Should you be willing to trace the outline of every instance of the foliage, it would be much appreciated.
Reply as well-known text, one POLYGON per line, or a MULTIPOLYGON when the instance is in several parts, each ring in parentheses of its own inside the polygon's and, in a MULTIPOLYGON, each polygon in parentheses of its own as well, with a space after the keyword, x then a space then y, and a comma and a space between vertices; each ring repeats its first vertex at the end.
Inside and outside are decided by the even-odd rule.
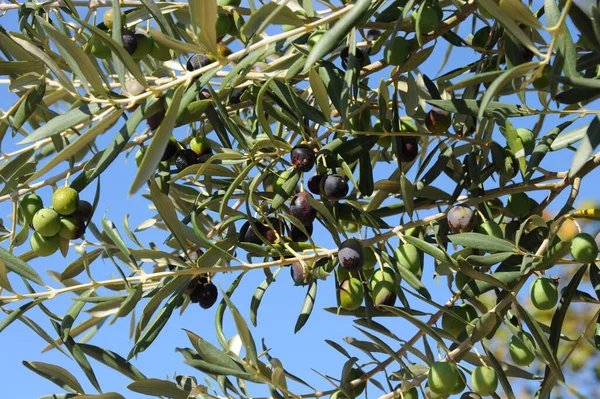
POLYGON ((187 3, 163 2, 89 3, 66 1, 59 3, 2 3, 3 19, 18 22, 18 31, 0 27, 0 74, 18 101, 0 113, 1 177, 0 201, 13 204, 9 223, 2 225, 0 256, 0 332, 19 319, 55 349, 69 355, 98 393, 90 394, 69 370, 41 361, 23 361, 24 366, 62 388, 54 397, 121 398, 124 394, 102 392, 91 358, 134 380, 127 388, 143 395, 170 397, 256 397, 249 382, 265 385, 273 398, 324 396, 352 399, 373 388, 381 398, 459 394, 473 389, 497 397, 517 398, 514 386, 535 386, 535 398, 548 398, 560 392, 583 398, 566 367, 588 367, 580 357, 600 348, 598 245, 589 234, 570 240, 600 216, 595 206, 574 209, 579 190, 600 163, 600 112, 593 108, 600 93, 600 10, 571 0, 523 3, 519 0, 393 0, 358 0, 337 5, 326 1, 241 2, 233 0, 191 0, 187 3), (363 363, 334 341, 327 342, 348 358, 337 378, 328 378, 327 387, 314 388, 289 371, 252 332, 264 294, 289 267, 295 285, 307 287, 295 333, 309 323, 318 291, 335 286, 338 306, 325 309, 341 317, 350 316, 365 339, 350 342, 369 358, 363 363), (152 345, 170 319, 194 304, 216 308, 216 344, 187 329, 188 345, 176 348, 185 363, 207 377, 205 386, 192 375, 163 380, 146 376, 134 366, 134 358, 152 345), (132 231, 126 218, 119 227, 98 209, 106 171, 134 152, 137 171, 132 181, 118 181, 150 203, 156 215, 132 231), (106 322, 130 317, 134 343, 128 355, 86 343, 106 322), (250 319, 231 297, 244 277, 261 269, 266 276, 251 298, 250 319), (59 251, 65 257, 72 248, 80 257, 50 273, 52 284, 28 263, 59 251), (475 58, 434 78, 422 72, 433 64, 442 72, 454 53, 468 50, 475 58), (52 300, 65 294, 78 295, 63 316, 51 312, 52 300), (104 259, 115 267, 116 278, 96 281, 91 275, 104 259), (412 338, 385 326, 397 317, 419 329, 412 338), (55 330, 46 331, 26 314, 34 308, 42 310, 55 330), (435 302, 433 277, 447 284, 446 303, 435 302), (530 290, 528 285, 544 274, 563 278, 561 294, 547 277, 530 290), (138 233, 151 229, 164 241, 145 245, 138 233), (556 171, 553 152, 571 160, 569 170, 556 171), (221 291, 217 281, 227 271, 236 276, 231 286, 221 291), (226 337, 224 322, 231 316, 238 335, 226 337), (55 193, 53 198, 29 195, 49 185, 55 193), (543 311, 521 300, 524 290, 543 311), (561 227, 570 224, 575 231, 567 235, 561 227))

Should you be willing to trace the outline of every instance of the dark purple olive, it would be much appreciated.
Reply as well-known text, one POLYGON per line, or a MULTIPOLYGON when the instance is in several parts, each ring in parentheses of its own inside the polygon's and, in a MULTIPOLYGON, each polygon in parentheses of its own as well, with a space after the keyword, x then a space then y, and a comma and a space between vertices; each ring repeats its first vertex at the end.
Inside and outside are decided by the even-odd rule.
POLYGON ((460 206, 455 206, 449 210, 447 216, 447 220, 450 230, 455 233, 460 233, 469 232, 473 231, 475 225, 476 219, 476 215, 472 209, 466 206, 458 205, 460 206))
POLYGON ((433 134, 441 134, 446 132, 450 126, 452 121, 451 114, 447 111, 437 108, 433 108, 427 113, 425 121, 426 128, 433 134))
POLYGON ((344 198, 348 194, 349 188, 347 180, 345 177, 335 174, 326 176, 321 180, 320 187, 320 191, 322 196, 327 199, 333 201, 337 201, 344 198))
POLYGON ((229 103, 232 104, 239 104, 241 101, 241 97, 243 94, 245 90, 245 88, 235 88, 230 92, 229 97, 229 103))
POLYGON ((417 138, 412 136, 411 136, 401 138, 400 159, 401 162, 412 162, 418 155, 419 151, 417 138))
MULTIPOLYGON (((358 62, 359 68, 362 68, 366 63, 367 65, 368 56, 366 56, 364 52, 360 49, 356 49, 355 54, 355 56, 358 62)), ((349 47, 345 47, 341 50, 340 54, 341 64, 343 68, 343 69, 347 69, 347 66, 349 54, 349 47)))
POLYGON ((312 234, 313 232, 313 225, 312 223, 304 226, 309 236, 308 236, 301 231, 298 227, 294 226, 292 226, 290 233, 290 237, 293 242, 306 242, 312 234))
POLYGON ((375 41, 379 38, 381 34, 379 30, 373 29, 371 29, 367 31, 366 35, 366 39, 369 41, 375 41))
POLYGON ((310 273, 304 265, 300 262, 294 262, 290 267, 291 276, 295 286, 303 286, 309 283, 310 273))
POLYGON ((294 196, 291 202, 290 209, 290 214, 299 220, 303 225, 307 225, 312 223, 316 217, 317 213, 315 209, 310 205, 308 198, 312 198, 311 194, 305 191, 299 193, 294 196))
POLYGON ((207 277, 202 276, 198 280, 198 282, 194 290, 190 295, 190 300, 194 303, 198 303, 203 309, 207 309, 213 306, 216 301, 218 297, 218 291, 216 287, 212 282, 208 281, 207 277))
POLYGON ((291 154, 291 162, 294 168, 302 172, 306 172, 310 171, 313 167, 315 162, 315 154, 313 150, 307 145, 297 145, 292 149, 291 154))
MULTIPOLYGON (((252 243, 262 245, 263 243, 260 238, 252 228, 248 220, 241 228, 239 234, 239 241, 243 243, 244 242, 252 243)), ((255 220, 254 222, 257 229, 259 229, 260 234, 265 235, 265 226, 259 222, 255 220)))
POLYGON ((175 157, 175 164, 177 171, 181 171, 185 169, 190 166, 198 163, 198 158, 195 152, 190 149, 183 149, 179 151, 175 157))
POLYGON ((202 54, 195 54, 189 58, 186 64, 186 69, 191 72, 206 66, 212 63, 212 62, 206 55, 202 54))
POLYGON ((338 259, 341 267, 347 271, 351 272, 359 270, 363 267, 365 258, 364 254, 364 250, 361 244, 358 240, 352 238, 348 239, 341 244, 338 251, 338 259))
POLYGON ((319 175, 314 175, 309 178, 307 184, 308 189, 314 194, 317 195, 321 195, 321 190, 320 186, 321 184, 321 180, 327 175, 321 174, 317 174, 319 175))
POLYGON ((124 49, 131 55, 134 53, 137 48, 138 44, 138 43, 135 32, 130 30, 125 29, 123 30, 122 31, 122 37, 124 49))
POLYGON ((148 126, 151 131, 155 130, 159 127, 161 123, 164 118, 166 111, 162 109, 148 117, 146 120, 148 126))

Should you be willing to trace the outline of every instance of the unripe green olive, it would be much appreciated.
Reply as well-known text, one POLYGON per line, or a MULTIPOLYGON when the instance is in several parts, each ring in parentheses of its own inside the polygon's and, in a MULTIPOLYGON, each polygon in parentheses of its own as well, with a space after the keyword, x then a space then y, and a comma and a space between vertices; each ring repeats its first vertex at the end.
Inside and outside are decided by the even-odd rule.
POLYGON ((79 195, 77 191, 69 187, 64 186, 59 188, 53 193, 52 200, 52 205, 55 211, 59 214, 65 216, 71 215, 76 211, 79 200, 79 195))
POLYGON ((109 47, 100 39, 96 37, 95 36, 92 40, 91 45, 91 54, 97 58, 102 59, 106 59, 110 58, 111 54, 111 51, 109 47))
POLYGON ((319 42, 326 33, 326 31, 322 30, 315 30, 309 37, 307 42, 307 46, 309 51, 312 51, 313 47, 319 42))
POLYGON ((36 212, 32 220, 32 224, 34 228, 38 234, 44 237, 50 237, 55 235, 59 233, 60 227, 60 219, 59 215, 55 210, 48 208, 44 208, 36 212))
POLYGON ((233 22, 231 14, 223 13, 218 13, 217 16, 216 27, 217 37, 222 37, 226 35, 229 31, 233 22))
MULTIPOLYGON (((535 358, 535 354, 522 342, 515 336, 512 336, 510 340, 509 347, 509 352, 510 356, 514 363, 520 366, 526 366, 532 363, 535 358)), ((524 341, 526 341, 533 346, 534 342, 533 337, 528 332, 523 332, 522 337, 524 341)))
POLYGON ((19 204, 21 212, 26 221, 26 224, 31 224, 35 213, 43 208, 43 202, 40 196, 34 193, 30 193, 25 195, 20 199, 19 204))
POLYGON ((37 232, 34 232, 31 237, 30 242, 31 248, 34 253, 38 256, 44 257, 49 256, 53 254, 59 249, 60 243, 60 236, 56 235, 49 237, 44 237, 37 232))
MULTIPOLYGON (((108 8, 110 9, 107 9, 103 16, 103 22, 105 26, 108 30, 112 30, 114 25, 113 8, 108 8)), ((121 10, 121 23, 124 24, 126 20, 126 15, 121 10)))
POLYGON ((429 388, 432 392, 444 395, 449 395, 456 389, 457 381, 460 378, 456 366, 447 362, 434 362, 430 367, 428 378, 428 382, 429 388))
POLYGON ((598 254, 598 247, 594 239, 590 234, 586 233, 580 233, 575 236, 572 241, 571 250, 571 254, 574 260, 581 263, 589 263, 594 262, 598 254))
MULTIPOLYGON (((343 375, 341 380, 343 384, 347 384, 356 379, 363 378, 364 372, 357 368, 351 368, 346 374, 348 375, 343 375)), ((359 396, 364 390, 366 386, 366 380, 356 386, 349 391, 355 397, 359 396)))
POLYGON ((531 284, 530 293, 531 301, 536 308, 540 310, 548 310, 554 308, 558 301, 559 292, 555 281, 547 277, 540 277, 531 284))
POLYGON ((341 307, 347 310, 355 310, 360 307, 363 301, 364 297, 364 289, 362 283, 359 279, 353 278, 351 278, 344 281, 340 284, 340 289, 339 294, 341 307))
POLYGON ((196 136, 191 140, 189 145, 191 150, 195 152, 199 157, 208 154, 212 152, 211 145, 210 147, 210 142, 206 137, 200 136, 196 136))
POLYGON ((479 395, 484 396, 489 396, 494 393, 495 393, 498 386, 498 378, 494 369, 490 367, 480 366, 473 370, 471 377, 471 384, 473 388, 479 395))
POLYGON ((163 62, 171 60, 173 57, 171 50, 167 47, 153 40, 152 46, 149 53, 150 56, 155 59, 163 62))
POLYGON ((457 382, 456 383, 451 393, 453 395, 459 394, 460 393, 465 389, 466 385, 466 378, 463 372, 457 368, 458 374, 457 382))
POLYGON ((241 3, 241 0, 217 0, 217 4, 220 6, 226 6, 239 7, 241 3))
POLYGON ((454 336, 458 336, 465 327, 467 322, 470 322, 474 320, 478 317, 477 311, 469 304, 464 304, 459 306, 455 306, 449 309, 449 312, 445 312, 442 317, 442 328, 449 333, 454 336), (448 313, 451 312, 465 322, 462 322, 451 314, 448 313))
POLYGON ((528 195, 524 193, 518 193, 509 195, 507 205, 507 209, 512 216, 519 218, 525 217, 529 213, 531 209, 531 204, 530 199, 528 195))
POLYGON ((395 252, 396 256, 398 260, 398 264, 402 267, 406 269, 416 276, 420 276, 422 270, 421 255, 418 249, 414 245, 409 243, 405 243, 397 248, 395 252))
POLYGON ((398 66, 404 64, 408 58, 410 54, 410 45, 408 40, 403 37, 395 37, 392 42, 386 50, 384 55, 385 57, 385 61, 390 65, 398 66))
POLYGON ((484 26, 476 32, 475 33, 472 39, 472 46, 482 48, 484 48, 488 41, 491 33, 491 28, 487 26, 484 26))
POLYGON ((492 220, 488 220, 478 226, 477 231, 480 233, 499 238, 503 238, 503 232, 498 223, 492 220))

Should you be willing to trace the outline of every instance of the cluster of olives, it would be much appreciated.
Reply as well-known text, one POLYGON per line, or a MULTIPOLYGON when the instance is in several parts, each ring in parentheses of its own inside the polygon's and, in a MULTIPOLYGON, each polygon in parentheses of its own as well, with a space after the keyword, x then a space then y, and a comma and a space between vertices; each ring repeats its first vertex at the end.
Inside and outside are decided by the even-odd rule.
MULTIPOLYGON (((466 382, 466 378, 463 372, 450 362, 439 361, 433 363, 430 367, 428 375, 428 388, 430 397, 447 397, 447 396, 461 393, 465 388, 466 382)), ((468 392, 463 394, 460 398, 474 398, 473 393, 479 396, 489 396, 496 392, 498 384, 498 378, 495 371, 492 367, 484 366, 479 366, 472 371, 471 376, 471 385, 475 391, 474 393, 468 392)))
MULTIPOLYGON (((124 49, 135 59, 138 60, 148 55, 157 60, 162 61, 168 61, 172 59, 173 55, 169 48, 153 40, 153 38, 142 33, 136 32, 132 30, 123 28, 121 32, 124 49)), ((110 48, 106 45, 102 39, 94 36, 91 46, 91 53, 96 57, 102 59, 106 59, 110 58, 111 54, 110 48)), ((113 29, 114 23, 113 9, 108 9, 103 16, 103 22, 105 27, 109 32, 113 29)), ((121 13, 121 23, 124 28, 126 19, 125 13, 121 13)))
POLYGON ((61 238, 67 240, 77 239, 83 236, 86 229, 86 223, 91 219, 93 211, 92 206, 89 202, 80 200, 78 192, 70 187, 60 187, 52 194, 52 207, 45 208, 41 197, 34 193, 24 195, 19 202, 19 209, 27 225, 35 230, 30 240, 31 249, 38 256, 48 256, 54 254, 60 247, 61 238))
MULTIPOLYGON (((201 163, 205 156, 212 153, 212 149, 210 145, 210 141, 206 138, 202 136, 197 136, 192 139, 189 144, 189 148, 185 147, 172 136, 171 137, 161 159, 161 162, 173 162, 178 172, 182 171, 189 166, 196 164, 201 163)), ((135 158, 136 164, 139 167, 143 159, 145 150, 144 148, 140 148, 136 154, 135 158)))
POLYGON ((191 303, 197 303, 204 309, 209 309, 214 305, 218 297, 218 291, 216 286, 212 283, 207 275, 202 275, 194 278, 186 288, 185 293, 189 296, 191 303))

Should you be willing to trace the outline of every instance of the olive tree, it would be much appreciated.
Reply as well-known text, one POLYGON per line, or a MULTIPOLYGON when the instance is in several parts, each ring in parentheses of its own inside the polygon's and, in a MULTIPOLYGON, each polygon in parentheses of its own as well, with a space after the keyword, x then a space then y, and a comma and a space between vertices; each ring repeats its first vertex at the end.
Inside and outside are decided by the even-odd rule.
MULTIPOLYGON (((596 101, 600 93, 600 10, 587 2, 498 0, 361 0, 342 2, 295 0, 266 2, 223 0, 101 2, 65 1, 0 3, 0 76, 15 100, 0 112, 2 205, 9 215, 2 224, 0 256, 0 330, 30 327, 51 350, 65 353, 94 390, 85 389, 69 369, 42 361, 24 360, 25 367, 59 386, 51 398, 122 398, 135 393, 172 398, 354 398, 365 394, 389 398, 580 397, 597 394, 592 386, 581 386, 581 372, 594 372, 594 351, 600 348, 598 247, 593 223, 600 215, 594 204, 577 208, 579 192, 593 184, 600 161, 600 115, 596 101), (266 295, 269 289, 288 280, 306 294, 295 325, 277 327, 298 332, 325 311, 352 323, 362 338, 329 343, 329 350, 347 358, 315 384, 292 372, 294 359, 279 359, 255 333, 261 302, 283 300, 266 295), (143 375, 136 358, 168 330, 167 322, 199 308, 214 309, 215 340, 201 335, 191 326, 173 342, 186 373, 170 378, 143 375), (127 218, 118 226, 100 206, 109 186, 127 187, 128 196, 149 205, 153 216, 131 229, 127 218), (130 319, 133 342, 127 354, 92 344, 116 319, 130 319), (103 393, 96 371, 99 362, 132 380, 123 392, 103 393), (258 273, 262 282, 245 298, 232 295, 249 277, 258 273), (315 305, 318 292, 336 292, 326 310, 315 305), (122 167, 136 170, 132 178, 118 177, 122 167), (64 309, 53 305, 65 297, 72 299, 64 309), (140 237, 151 231, 152 242, 140 237)), ((260 323, 276 323, 278 315, 265 313, 260 323)))

